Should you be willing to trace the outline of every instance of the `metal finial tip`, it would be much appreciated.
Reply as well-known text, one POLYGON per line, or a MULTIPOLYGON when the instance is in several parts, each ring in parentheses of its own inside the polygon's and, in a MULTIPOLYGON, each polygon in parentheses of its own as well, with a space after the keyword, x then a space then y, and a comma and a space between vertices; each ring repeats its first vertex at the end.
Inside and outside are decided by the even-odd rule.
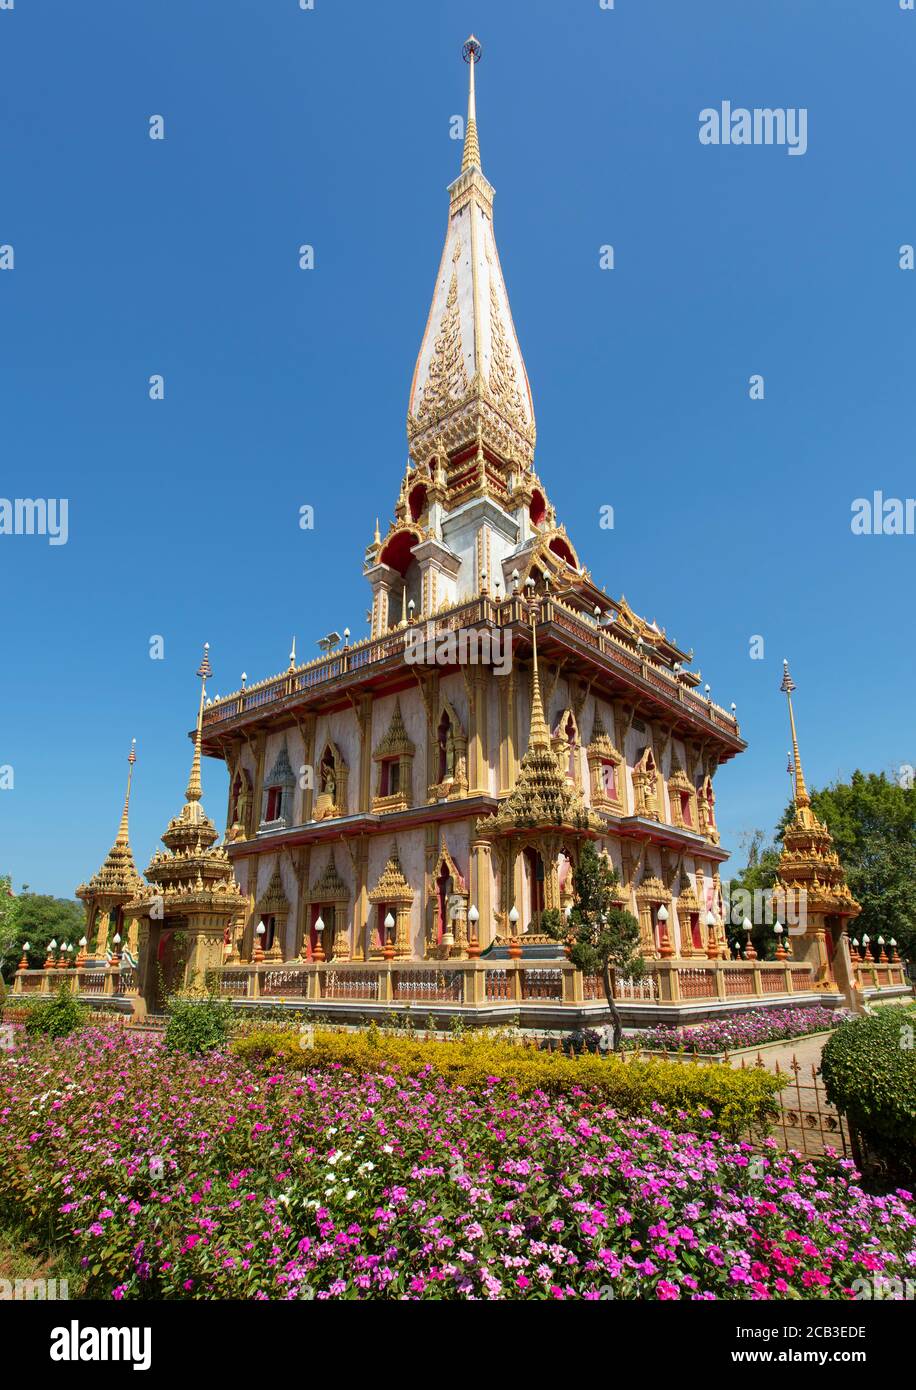
POLYGON ((482 45, 475 35, 471 34, 462 47, 462 57, 465 62, 479 62, 482 55, 482 45))

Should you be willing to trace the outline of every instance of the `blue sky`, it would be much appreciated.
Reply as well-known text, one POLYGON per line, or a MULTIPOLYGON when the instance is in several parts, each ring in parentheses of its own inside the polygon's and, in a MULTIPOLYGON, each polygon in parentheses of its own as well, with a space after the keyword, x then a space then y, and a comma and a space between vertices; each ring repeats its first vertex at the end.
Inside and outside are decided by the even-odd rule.
MULTIPOLYGON (((320 0, 306 12, 293 0, 161 0, 155 5, 18 0, 0 15, 0 245, 14 245, 15 270, 0 273, 0 497, 68 497, 69 543, 0 535, 0 593, 3 597, 0 763, 14 767, 15 789, 0 792, 0 868, 37 890, 65 894, 99 865, 117 830, 130 737, 138 737, 131 838, 142 867, 184 793, 202 641, 210 640, 215 694, 284 668, 293 633, 302 658, 331 627, 364 636, 368 589, 360 570, 376 513, 390 516, 404 466, 406 397, 444 238, 448 185, 460 166, 449 118, 464 111, 467 72, 459 48, 472 28, 483 41, 477 109, 484 169, 496 188, 495 230, 538 415, 537 470, 594 578, 691 647, 720 704, 736 701, 749 751, 718 774, 719 824, 739 863, 741 834, 776 822, 786 799, 786 714, 779 688, 781 657, 791 660, 808 782, 914 762, 913 536, 852 536, 853 498, 913 495, 916 274, 898 269, 898 246, 916 242, 916 188, 912 175, 916 17, 892 0, 705 0, 618 0, 613 11, 588 3, 320 0), (698 113, 727 99, 735 106, 808 108, 808 150, 700 145, 698 113), (315 246, 315 271, 298 270, 299 244, 315 246), (148 400, 150 374, 165 375, 165 400, 148 400), (748 399, 751 374, 765 376, 765 400, 748 399), (164 116, 166 139, 148 139, 150 115, 164 116), (298 529, 301 505, 315 506, 315 530, 298 529), (615 270, 599 269, 601 245, 615 246, 615 270), (765 660, 749 658, 752 635, 765 637, 765 660), (615 530, 598 526, 603 504, 615 507, 615 530), (164 637, 165 660, 149 659, 151 636, 164 637)), ((223 824, 226 772, 212 761, 204 768, 205 806, 223 824)))

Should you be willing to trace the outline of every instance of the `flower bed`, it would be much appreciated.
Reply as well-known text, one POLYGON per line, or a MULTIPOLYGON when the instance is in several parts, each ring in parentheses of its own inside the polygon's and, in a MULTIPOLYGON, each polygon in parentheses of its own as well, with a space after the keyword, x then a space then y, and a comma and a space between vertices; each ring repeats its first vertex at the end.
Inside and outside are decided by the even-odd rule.
POLYGON ((848 1017, 848 1011, 813 1006, 808 1007, 753 1011, 687 1028, 661 1025, 627 1036, 626 1046, 642 1050, 718 1054, 831 1030, 848 1017))
POLYGON ((855 1278, 904 1277, 916 1267, 916 1213, 909 1193, 873 1198, 857 1187, 850 1163, 816 1165, 770 1149, 762 1156, 743 1144, 672 1130, 661 1106, 643 1118, 624 1118, 586 1094, 518 1096, 495 1084, 473 1091, 430 1075, 347 1073, 339 1067, 254 1073, 239 1056, 171 1056, 152 1040, 87 1029, 72 1038, 0 1057, 0 1216, 45 1232, 76 1250, 86 1270, 88 1295, 119 1298, 592 1299, 842 1298, 855 1278))
POLYGON ((672 1127, 707 1132, 713 1129, 737 1138, 749 1129, 767 1129, 774 1110, 773 1099, 783 1083, 758 1071, 743 1074, 727 1068, 688 1070, 673 1060, 565 1055, 491 1035, 470 1032, 460 1040, 442 1040, 387 1034, 370 1027, 354 1034, 307 1028, 304 1034, 260 1033, 236 1040, 232 1050, 251 1064, 315 1069, 336 1065, 364 1074, 395 1067, 403 1075, 438 1076, 452 1084, 480 1091, 499 1085, 508 1086, 519 1096, 539 1092, 562 1097, 579 1090, 627 1115, 646 1115, 654 1102, 666 1106, 672 1127))

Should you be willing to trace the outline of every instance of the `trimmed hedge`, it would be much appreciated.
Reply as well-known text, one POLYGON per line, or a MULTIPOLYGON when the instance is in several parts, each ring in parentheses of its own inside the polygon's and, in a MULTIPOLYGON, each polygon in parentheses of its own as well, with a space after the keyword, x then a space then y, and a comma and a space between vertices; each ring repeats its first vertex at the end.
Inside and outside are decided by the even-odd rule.
POLYGON ((721 1065, 690 1066, 668 1060, 626 1061, 621 1057, 572 1056, 528 1048, 491 1037, 472 1035, 457 1041, 426 1041, 409 1037, 384 1035, 372 1027, 359 1033, 328 1032, 306 1028, 300 1033, 256 1032, 232 1042, 232 1051, 250 1064, 288 1064, 307 1071, 337 1066, 358 1074, 397 1070, 408 1075, 428 1074, 476 1091, 500 1084, 523 1096, 538 1091, 562 1097, 578 1090, 628 1116, 652 1117, 654 1105, 665 1107, 665 1124, 672 1129, 702 1133, 719 1132, 735 1139, 750 1129, 765 1129, 774 1111, 774 1099, 784 1081, 762 1069, 737 1070, 721 1065))
POLYGON ((846 1116, 859 1141, 859 1161, 870 1167, 870 1157, 891 1179, 909 1179, 916 1176, 916 1011, 911 1007, 882 1006, 875 1014, 846 1021, 825 1044, 820 1065, 827 1098, 846 1116))
POLYGON ((85 1025, 89 1015, 89 1008, 77 1000, 65 985, 61 985, 55 995, 30 1003, 24 1015, 24 1022, 27 1033, 34 1036, 44 1036, 50 1038, 62 1038, 85 1025))

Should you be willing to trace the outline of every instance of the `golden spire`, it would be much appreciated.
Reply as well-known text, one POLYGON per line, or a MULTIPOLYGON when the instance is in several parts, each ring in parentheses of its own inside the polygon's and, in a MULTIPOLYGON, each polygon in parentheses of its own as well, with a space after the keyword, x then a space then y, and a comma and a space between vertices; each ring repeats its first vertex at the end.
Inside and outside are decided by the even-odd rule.
POLYGON ((462 164, 461 169, 462 174, 471 167, 482 167, 477 132, 475 90, 475 64, 480 61, 482 46, 473 33, 463 45, 462 56, 470 67, 468 108, 462 164))
POLYGON ((129 803, 130 797, 133 766, 136 760, 135 746, 136 738, 132 739, 128 760, 129 767, 125 800, 119 828, 115 844, 121 846, 129 845, 128 821, 129 803))
POLYGON ((205 643, 203 659, 196 674, 201 678, 201 689, 197 722, 195 734, 193 761, 186 792, 186 802, 199 802, 202 796, 201 771, 202 722, 206 683, 212 672, 209 661, 209 643, 205 643))
POLYGON ((544 717, 539 678, 537 651, 536 626, 539 609, 538 599, 533 599, 530 605, 530 614, 533 658, 531 695, 532 703, 529 738, 529 748, 550 748, 549 731, 544 717))
POLYGON ((800 756, 791 695, 796 686, 790 674, 787 659, 783 661, 783 676, 780 688, 787 696, 793 750, 794 772, 794 797, 796 808, 810 806, 810 799, 806 786, 800 756))

